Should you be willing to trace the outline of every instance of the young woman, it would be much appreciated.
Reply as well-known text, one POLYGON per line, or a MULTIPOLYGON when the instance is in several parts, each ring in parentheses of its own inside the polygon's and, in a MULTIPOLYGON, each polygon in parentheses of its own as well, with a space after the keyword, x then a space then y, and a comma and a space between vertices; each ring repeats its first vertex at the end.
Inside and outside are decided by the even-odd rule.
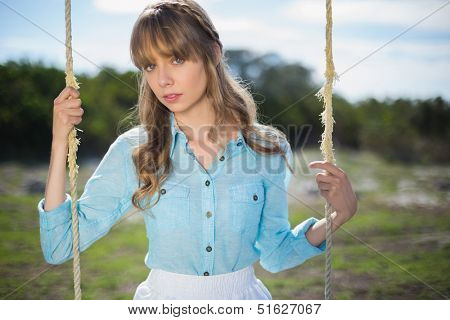
MULTIPOLYGON (((325 219, 308 218, 291 230, 288 219, 287 188, 292 174, 293 154, 285 135, 273 127, 257 123, 257 107, 250 93, 231 76, 225 63, 219 35, 205 11, 194 1, 181 0, 158 2, 146 8, 137 19, 132 32, 130 47, 132 61, 140 71, 141 78, 137 112, 139 125, 118 136, 87 183, 77 205, 79 216, 80 250, 85 250, 108 231, 130 209, 136 209, 143 215, 150 246, 144 262, 151 270, 147 278, 137 288, 133 299, 272 299, 270 292, 254 274, 253 263, 259 260, 263 269, 276 273, 296 266, 325 251, 325 219)), ((42 248, 47 263, 60 264, 72 258, 71 197, 64 191, 67 136, 73 125, 81 122, 82 111, 79 91, 66 87, 54 101, 53 144, 45 197, 39 203, 42 248)), ((324 162, 315 162, 310 165, 327 171, 316 176, 321 193, 333 206, 333 232, 356 213, 356 199, 345 173, 334 165, 324 162)))

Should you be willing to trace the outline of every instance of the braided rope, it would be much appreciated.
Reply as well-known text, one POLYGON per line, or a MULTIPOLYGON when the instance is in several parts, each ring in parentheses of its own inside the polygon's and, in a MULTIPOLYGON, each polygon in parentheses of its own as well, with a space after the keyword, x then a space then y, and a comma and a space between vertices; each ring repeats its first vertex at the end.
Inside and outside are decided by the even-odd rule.
MULTIPOLYGON (((333 152, 333 145, 332 136, 334 119, 333 118, 332 100, 333 84, 335 80, 339 80, 335 71, 332 52, 332 0, 326 0, 326 45, 325 49, 326 59, 326 69, 325 73, 326 81, 323 87, 316 94, 320 102, 322 99, 324 102, 324 110, 321 114, 321 122, 325 126, 320 147, 324 160, 333 164, 336 163, 333 152)), ((332 206, 327 202, 325 205, 326 227, 326 248, 325 283, 325 299, 329 301, 332 297, 331 286, 331 251, 332 241, 331 214, 333 210, 332 206)))
MULTIPOLYGON (((69 177, 70 181, 70 189, 72 201, 71 209, 72 213, 72 225, 73 247, 73 263, 74 285, 75 300, 81 300, 80 273, 79 233, 78 228, 77 195, 77 186, 78 166, 76 163, 77 156, 76 155, 80 142, 77 136, 75 125, 68 136, 68 144, 69 148, 68 155, 69 177)), ((71 4, 70 0, 65 0, 65 16, 66 38, 65 42, 66 48, 66 85, 79 90, 79 86, 73 72, 72 44, 71 43, 72 38, 71 33, 71 4)))

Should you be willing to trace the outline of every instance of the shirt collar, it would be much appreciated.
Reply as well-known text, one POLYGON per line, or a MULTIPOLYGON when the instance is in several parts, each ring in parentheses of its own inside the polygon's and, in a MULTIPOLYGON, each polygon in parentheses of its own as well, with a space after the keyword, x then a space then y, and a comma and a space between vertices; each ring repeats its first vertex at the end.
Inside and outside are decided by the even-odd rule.
MULTIPOLYGON (((170 121, 172 138, 172 142, 170 152, 170 157, 172 158, 176 142, 176 140, 179 135, 180 134, 185 135, 178 126, 173 112, 170 111, 170 121)), ((242 134, 242 132, 240 128, 238 128, 238 131, 236 139, 231 140, 228 142, 227 149, 231 146, 231 150, 235 150, 239 148, 245 147, 247 148, 248 147, 242 134)))
POLYGON ((181 131, 177 125, 173 112, 170 112, 170 121, 172 138, 172 142, 170 152, 170 156, 172 159, 172 155, 174 150, 176 137, 177 137, 178 133, 181 133, 181 131))

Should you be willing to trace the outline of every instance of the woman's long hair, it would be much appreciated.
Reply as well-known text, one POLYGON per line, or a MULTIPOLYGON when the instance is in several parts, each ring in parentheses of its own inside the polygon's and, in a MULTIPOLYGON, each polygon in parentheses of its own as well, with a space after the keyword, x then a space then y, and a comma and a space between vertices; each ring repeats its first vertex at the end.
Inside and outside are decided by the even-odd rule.
POLYGON ((139 16, 133 27, 130 44, 130 51, 132 62, 141 71, 138 76, 139 80, 139 95, 138 102, 131 116, 146 130, 148 140, 134 149, 132 156, 139 182, 139 187, 132 197, 132 205, 139 210, 145 210, 139 202, 145 198, 150 199, 158 191, 158 199, 152 206, 159 200, 159 187, 172 170, 170 155, 171 140, 170 121, 170 111, 159 101, 150 88, 145 78, 144 70, 150 63, 150 52, 157 51, 166 56, 176 57, 184 60, 201 61, 205 67, 207 78, 206 96, 211 102, 215 112, 216 125, 210 128, 207 138, 223 147, 226 143, 221 141, 218 137, 221 126, 233 124, 239 127, 246 142, 254 151, 266 154, 278 153, 282 155, 290 171, 294 173, 279 142, 286 138, 285 134, 274 127, 257 123, 257 106, 246 85, 232 77, 223 55, 223 47, 216 29, 205 11, 193 0, 176 0, 174 1, 160 1, 146 7, 139 16), (220 45, 221 55, 218 65, 214 45, 220 45), (167 52, 162 52, 160 47, 165 48, 167 52))

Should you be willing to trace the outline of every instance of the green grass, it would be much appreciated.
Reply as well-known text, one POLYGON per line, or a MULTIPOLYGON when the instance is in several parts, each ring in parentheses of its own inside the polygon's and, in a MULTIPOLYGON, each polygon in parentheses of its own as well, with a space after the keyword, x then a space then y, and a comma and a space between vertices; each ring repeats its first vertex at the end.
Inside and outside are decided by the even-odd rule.
MULTIPOLYGON (((450 293, 450 282, 448 276, 450 272, 449 260, 450 252, 449 220, 447 215, 434 215, 429 213, 408 211, 390 211, 385 208, 367 208, 362 206, 355 217, 333 234, 332 262, 333 278, 333 290, 335 299, 443 299, 450 293)), ((299 299, 322 299, 324 282, 323 276, 325 257, 321 255, 306 262, 298 268, 285 272, 284 276, 263 273, 269 278, 264 281, 270 290, 281 299, 287 299, 294 296, 299 299)), ((319 216, 310 210, 297 210, 290 218, 292 227, 311 216, 319 216)))
MULTIPOLYGON (((449 265, 450 251, 450 238, 449 191, 437 191, 433 186, 434 179, 450 178, 449 168, 404 167, 387 163, 370 154, 340 153, 337 159, 356 187, 364 176, 376 181, 376 189, 358 192, 360 197, 357 215, 333 234, 332 263, 332 290, 334 299, 444 299, 450 295, 449 265), (421 192, 434 196, 441 201, 429 206, 404 206, 390 203, 389 196, 397 196, 397 182, 406 177, 415 182, 421 192)), ((25 167, 8 165, 7 169, 0 166, 0 175, 7 173, 0 190, 14 190, 0 195, 0 232, 2 240, 0 247, 0 297, 6 299, 73 299, 73 281, 72 260, 57 266, 48 265, 43 259, 39 238, 39 224, 37 204, 42 196, 28 195, 18 192, 27 174, 25 167), (23 284, 21 288, 8 295, 23 284)), ((143 218, 130 222, 125 221, 113 227, 107 235, 100 239, 81 255, 81 282, 83 299, 131 299, 138 284, 146 278, 149 271, 143 262, 147 249, 147 240, 143 218)), ((256 262, 255 267, 256 275, 269 289, 274 299, 324 299, 324 273, 325 255, 319 255, 294 268, 275 274, 266 271, 256 262)), ((292 227, 312 216, 319 218, 323 216, 324 201, 321 197, 305 206, 299 203, 290 203, 290 219, 292 227)), ((304 181, 314 179, 313 175, 305 176, 294 182, 301 185, 304 181)), ((317 152, 311 152, 308 156, 309 160, 317 159, 317 152)), ((81 172, 81 176, 88 178, 89 172, 81 172)), ((82 192, 85 181, 80 181, 79 186, 82 192)))
MULTIPOLYGON (((0 295, 3 299, 10 292, 38 274, 42 270, 49 269, 30 283, 5 299, 73 299, 73 288, 72 259, 61 265, 54 266, 47 264, 43 258, 40 246, 38 216, 36 207, 39 197, 25 196, 9 196, 0 196, 0 220, 2 239, 0 248, 1 262, 0 272, 1 278, 0 295)), ((145 279, 149 269, 142 263, 148 246, 144 225, 136 223, 121 223, 111 229, 107 235, 96 242, 87 250, 81 254, 81 283, 83 299, 132 299, 136 285, 145 279)))

